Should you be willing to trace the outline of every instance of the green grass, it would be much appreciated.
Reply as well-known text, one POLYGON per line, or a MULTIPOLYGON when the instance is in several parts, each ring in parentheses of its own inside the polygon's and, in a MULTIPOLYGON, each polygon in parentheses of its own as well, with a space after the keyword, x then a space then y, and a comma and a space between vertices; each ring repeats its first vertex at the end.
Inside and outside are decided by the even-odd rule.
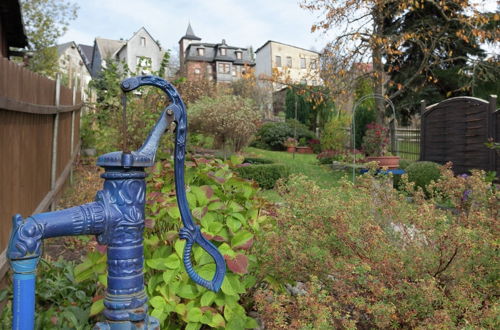
MULTIPOLYGON (((317 160, 315 154, 295 154, 295 157, 292 153, 277 151, 272 151, 254 148, 246 148, 245 152, 250 156, 265 158, 272 160, 276 163, 280 163, 289 167, 291 174, 302 174, 306 176, 317 183, 320 187, 327 188, 335 187, 339 185, 339 180, 348 173, 341 171, 334 171, 326 165, 320 165, 317 160)), ((274 199, 273 192, 267 192, 269 198, 274 199)))

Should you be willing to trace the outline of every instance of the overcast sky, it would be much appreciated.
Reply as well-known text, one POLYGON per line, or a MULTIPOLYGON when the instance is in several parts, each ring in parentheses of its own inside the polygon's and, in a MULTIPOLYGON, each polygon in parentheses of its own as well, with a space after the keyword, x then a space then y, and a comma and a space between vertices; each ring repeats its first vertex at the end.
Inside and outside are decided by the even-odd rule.
POLYGON ((195 33, 205 42, 219 42, 224 38, 229 45, 244 47, 252 45, 254 50, 262 45, 268 40, 274 40, 309 49, 321 50, 327 42, 321 34, 310 32, 310 27, 316 20, 315 15, 301 8, 296 0, 132 0, 82 0, 77 2, 80 7, 77 19, 70 24, 69 31, 60 39, 60 43, 71 41, 92 45, 95 37, 112 39, 129 38, 143 25, 155 39, 159 40, 163 48, 177 49, 179 40, 185 33, 189 21, 195 33))
MULTIPOLYGON (((327 37, 320 33, 310 33, 310 27, 316 22, 318 13, 312 13, 301 8, 298 0, 79 0, 78 18, 70 24, 69 31, 60 39, 60 43, 71 41, 92 45, 95 37, 114 39, 129 39, 142 25, 148 30, 154 39, 159 40, 163 48, 178 51, 178 40, 185 34, 189 21, 195 33, 205 42, 220 42, 223 38, 230 45, 242 47, 253 46, 255 50, 269 40, 273 40, 309 49, 320 51, 327 42, 327 37)), ((495 11, 496 0, 474 0, 485 10, 495 11)))

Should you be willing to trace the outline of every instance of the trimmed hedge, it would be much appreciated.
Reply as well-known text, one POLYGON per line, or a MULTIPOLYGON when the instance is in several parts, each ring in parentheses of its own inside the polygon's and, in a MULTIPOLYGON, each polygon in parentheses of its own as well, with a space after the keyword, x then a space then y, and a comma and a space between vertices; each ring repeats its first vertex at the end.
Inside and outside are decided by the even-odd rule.
POLYGON ((416 187, 421 187, 427 194, 428 192, 427 187, 431 181, 437 181, 441 176, 440 167, 441 165, 433 162, 427 161, 421 161, 410 164, 406 169, 408 175, 408 179, 410 182, 414 182, 416 187))
POLYGON ((258 183, 259 186, 264 189, 270 189, 274 188, 276 181, 282 178, 285 178, 289 176, 289 170, 287 166, 280 164, 257 164, 253 165, 236 168, 236 172, 243 178, 253 180, 258 183))
POLYGON ((263 124, 256 133, 256 139, 252 142, 251 146, 261 148, 275 150, 283 150, 286 148, 282 145, 288 137, 293 137, 296 132, 298 140, 303 138, 307 141, 315 137, 314 133, 308 130, 306 126, 294 120, 289 120, 285 122, 272 122, 263 124))
POLYGON ((244 159, 243 163, 258 164, 270 164, 274 163, 274 161, 264 158, 248 157, 244 159))

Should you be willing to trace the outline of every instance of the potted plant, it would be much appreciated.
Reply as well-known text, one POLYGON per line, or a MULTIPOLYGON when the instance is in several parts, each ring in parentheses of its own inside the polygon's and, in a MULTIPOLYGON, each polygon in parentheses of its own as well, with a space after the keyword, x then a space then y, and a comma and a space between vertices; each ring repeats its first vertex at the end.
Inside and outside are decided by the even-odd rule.
POLYGON ((313 153, 312 150, 312 148, 307 145, 307 141, 305 137, 303 137, 299 139, 299 144, 296 148, 298 153, 313 153))
POLYGON ((298 143, 297 140, 291 137, 288 137, 283 144, 286 148, 287 146, 287 151, 291 153, 295 152, 296 148, 298 143))
POLYGON ((389 130, 380 125, 376 123, 372 122, 367 125, 367 129, 363 138, 362 143, 362 148, 367 155, 366 160, 367 162, 376 161, 380 167, 387 167, 390 169, 395 169, 399 167, 399 157, 389 155, 387 150, 389 142, 389 130))

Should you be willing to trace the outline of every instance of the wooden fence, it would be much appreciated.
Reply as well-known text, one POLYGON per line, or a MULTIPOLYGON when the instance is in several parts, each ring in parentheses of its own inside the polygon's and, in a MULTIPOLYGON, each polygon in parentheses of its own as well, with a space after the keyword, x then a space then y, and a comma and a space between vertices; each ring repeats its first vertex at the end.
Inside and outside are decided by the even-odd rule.
POLYGON ((489 138, 493 138, 497 143, 500 136, 500 111, 496 110, 496 96, 492 96, 489 102, 481 99, 470 97, 459 97, 448 99, 436 104, 426 107, 422 105, 420 160, 427 160, 443 164, 449 161, 453 162, 453 169, 456 174, 466 173, 473 169, 482 169, 486 171, 495 171, 500 175, 500 163, 499 156, 493 149, 488 149, 485 145, 489 138))
POLYGON ((50 206, 70 175, 73 161, 79 151, 79 138, 81 95, 75 90, 60 86, 60 80, 51 80, 27 70, 4 58, 0 58, 0 210, 0 279, 6 273, 6 250, 11 228, 11 217, 18 212, 24 217, 47 210, 50 206))

